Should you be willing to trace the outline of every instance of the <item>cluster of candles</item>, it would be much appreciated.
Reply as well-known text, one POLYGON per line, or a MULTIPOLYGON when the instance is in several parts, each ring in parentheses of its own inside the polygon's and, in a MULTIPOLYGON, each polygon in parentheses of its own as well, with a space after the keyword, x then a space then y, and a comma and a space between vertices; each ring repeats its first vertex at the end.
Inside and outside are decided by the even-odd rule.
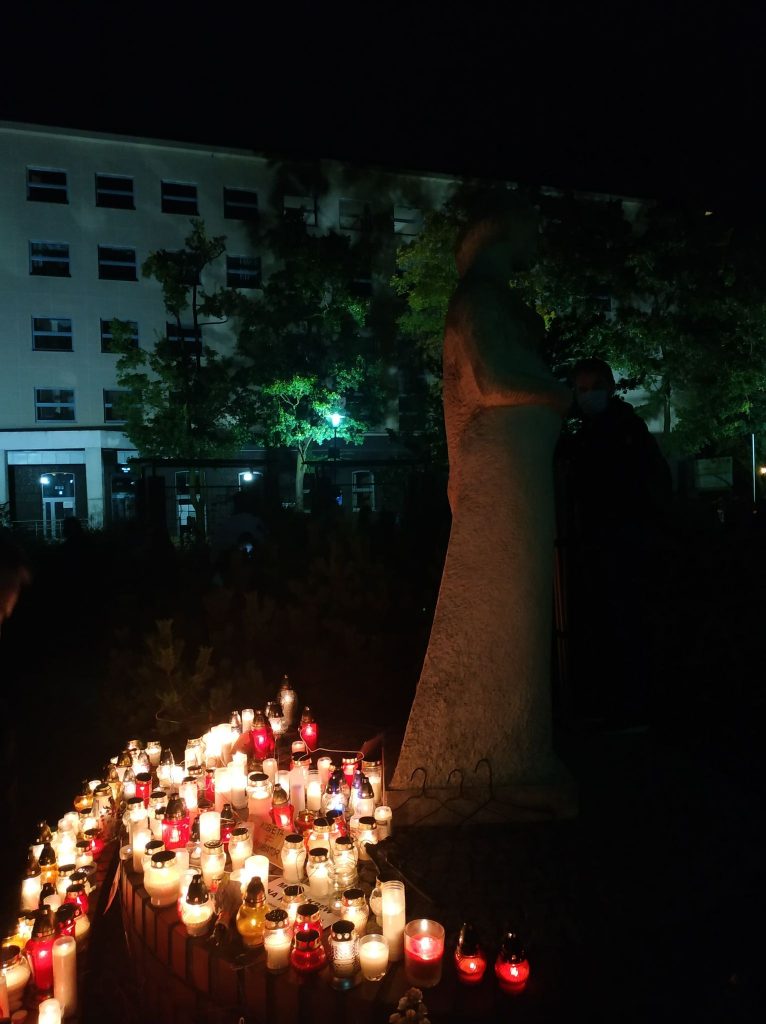
MULTIPOLYGON (((98 859, 108 841, 121 834, 121 867, 139 874, 154 907, 175 907, 190 936, 208 936, 216 922, 228 923, 217 908, 218 889, 233 887, 241 902, 232 922, 246 947, 263 947, 267 971, 312 972, 330 965, 331 983, 341 989, 384 978, 390 963, 403 961, 408 980, 423 989, 440 982, 444 955, 444 929, 438 922, 422 919, 407 922, 404 882, 379 879, 368 899, 358 884, 358 861, 371 860, 368 847, 386 838, 392 831, 392 809, 386 805, 381 761, 348 753, 337 766, 331 757, 321 756, 312 764, 319 728, 308 706, 302 711, 290 749, 289 768, 279 768, 278 745, 294 724, 297 698, 285 676, 278 698, 261 710, 244 709, 197 739, 188 739, 181 764, 157 741, 131 741, 107 766, 105 779, 87 782, 54 833, 43 822, 21 888, 22 913, 16 934, 3 939, 0 1008, 5 997, 11 1012, 21 1006, 27 984, 41 1016, 53 1024, 76 1011, 76 950, 88 933, 88 900, 98 859), (270 859, 254 851, 253 835, 260 821, 280 829, 283 885, 280 907, 267 905, 270 859), (324 943, 320 904, 331 906, 337 917, 324 943), (367 931, 371 915, 380 931, 367 931)), ((495 964, 497 980, 506 991, 522 991, 529 973, 529 964, 514 932, 507 933, 495 964)), ((454 954, 458 980, 473 985, 483 978, 488 963, 473 929, 464 925, 454 954)))

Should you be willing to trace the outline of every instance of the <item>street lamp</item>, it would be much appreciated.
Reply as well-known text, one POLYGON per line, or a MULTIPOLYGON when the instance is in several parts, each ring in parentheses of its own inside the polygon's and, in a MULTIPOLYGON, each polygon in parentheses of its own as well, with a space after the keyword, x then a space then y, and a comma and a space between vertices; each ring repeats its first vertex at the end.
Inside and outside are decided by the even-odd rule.
MULTIPOLYGON (((343 418, 343 415, 333 411, 329 416, 330 423, 332 424, 334 431, 334 438, 333 453, 334 465, 333 482, 335 490, 337 491, 337 462, 338 458, 337 439, 337 430, 343 418)), ((337 493, 336 495, 336 502, 337 500, 337 493)))

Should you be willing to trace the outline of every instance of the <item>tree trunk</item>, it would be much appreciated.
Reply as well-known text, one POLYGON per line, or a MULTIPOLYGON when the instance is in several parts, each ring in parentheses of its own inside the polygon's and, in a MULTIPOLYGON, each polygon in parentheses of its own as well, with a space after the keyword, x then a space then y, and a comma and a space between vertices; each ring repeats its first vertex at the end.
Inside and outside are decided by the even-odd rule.
POLYGON ((663 432, 665 436, 669 435, 671 431, 671 386, 669 380, 666 379, 663 384, 663 432))
POLYGON ((306 469, 306 462, 310 446, 310 442, 305 446, 299 445, 297 449, 296 462, 295 485, 295 506, 298 511, 304 511, 304 480, 306 469))

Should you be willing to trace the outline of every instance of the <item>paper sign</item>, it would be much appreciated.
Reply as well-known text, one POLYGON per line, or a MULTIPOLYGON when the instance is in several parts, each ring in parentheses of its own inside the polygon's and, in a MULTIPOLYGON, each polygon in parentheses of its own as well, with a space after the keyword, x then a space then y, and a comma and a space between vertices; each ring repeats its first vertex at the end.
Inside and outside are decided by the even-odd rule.
MULTIPOLYGON (((270 906, 283 909, 282 893, 285 886, 294 883, 286 882, 282 875, 269 879, 266 897, 270 906)), ((305 896, 306 902, 312 902, 319 906, 322 929, 324 930, 330 927, 335 921, 340 919, 339 915, 334 911, 331 905, 324 903, 310 895, 307 886, 305 896)))
POLYGON ((284 832, 275 824, 264 821, 255 821, 253 825, 252 837, 253 847, 253 854, 265 855, 270 862, 281 869, 281 851, 284 840, 284 832))

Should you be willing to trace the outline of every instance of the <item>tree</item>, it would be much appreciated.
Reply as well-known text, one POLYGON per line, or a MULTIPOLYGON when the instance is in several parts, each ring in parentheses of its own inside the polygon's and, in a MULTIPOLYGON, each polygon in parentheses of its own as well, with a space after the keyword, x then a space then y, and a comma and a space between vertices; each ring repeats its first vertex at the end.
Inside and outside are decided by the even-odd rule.
POLYGON ((252 394, 254 434, 266 446, 296 448, 295 506, 302 510, 304 477, 314 447, 333 437, 360 445, 371 423, 380 418, 382 407, 379 360, 374 337, 365 327, 368 304, 358 280, 364 257, 344 236, 334 232, 312 236, 306 229, 301 211, 293 211, 263 238, 280 265, 270 274, 258 299, 240 299, 236 306, 241 322, 238 350, 255 384, 252 394), (330 421, 333 414, 340 416, 337 427, 330 421))
POLYGON ((205 290, 201 277, 224 252, 224 236, 208 238, 202 221, 195 219, 181 251, 159 250, 152 252, 142 266, 142 276, 159 281, 170 328, 160 335, 150 350, 131 345, 128 325, 117 320, 113 324, 114 344, 120 354, 117 364, 117 382, 124 391, 120 404, 127 434, 142 456, 190 460, 190 492, 199 525, 203 523, 200 470, 191 463, 200 460, 233 456, 248 437, 244 414, 245 389, 238 361, 202 340, 205 327, 226 323, 225 310, 232 306, 231 290, 216 288, 205 290))
MULTIPOLYGON (((651 398, 640 411, 652 415, 661 412, 668 444, 683 454, 723 445, 732 438, 762 427, 766 419, 766 346, 762 345, 766 296, 760 238, 722 217, 646 204, 631 223, 621 201, 539 195, 529 197, 540 208, 542 231, 536 265, 510 282, 542 315, 546 329, 547 356, 552 369, 562 376, 577 358, 598 353, 624 374, 623 387, 645 387, 651 398)), ((397 253, 398 276, 393 285, 408 305, 399 322, 421 351, 425 365, 434 365, 440 354, 444 316, 455 279, 452 251, 461 224, 471 215, 471 196, 463 194, 427 220, 424 234, 397 253)))

